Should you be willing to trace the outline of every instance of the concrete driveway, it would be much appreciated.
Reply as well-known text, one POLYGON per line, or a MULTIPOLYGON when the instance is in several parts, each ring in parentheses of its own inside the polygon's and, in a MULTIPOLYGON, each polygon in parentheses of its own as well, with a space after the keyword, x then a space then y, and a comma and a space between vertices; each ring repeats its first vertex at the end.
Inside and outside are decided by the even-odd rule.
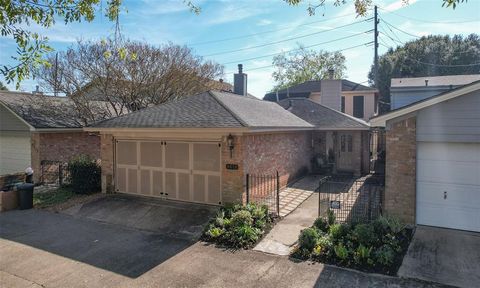
POLYGON ((480 282, 480 233, 424 226, 418 226, 406 256, 398 273, 402 277, 414 278, 462 287, 478 287, 480 282))
MULTIPOLYGON (((227 251, 192 240, 192 233, 177 233, 167 225, 138 225, 142 228, 133 228, 134 223, 141 223, 142 216, 126 206, 130 203, 136 208, 143 200, 137 199, 133 202, 122 202, 126 199, 115 197, 86 205, 68 212, 72 215, 36 210, 13 211, 0 214, 0 282, 2 287, 268 287, 442 287, 438 285, 413 280, 367 274, 309 262, 294 263, 284 256, 275 256, 253 251, 227 251), (123 207, 129 212, 114 212, 118 208, 110 209, 111 212, 123 217, 125 221, 118 221, 116 217, 105 215, 108 211, 98 212, 93 208, 103 209, 100 204, 123 207)), ((164 215, 160 212, 149 211, 153 209, 179 209, 178 217, 189 211, 178 207, 166 207, 157 203, 157 208, 140 208, 147 215, 164 215)), ((170 223, 175 222, 174 218, 169 218, 170 223)), ((196 219, 191 219, 192 223, 198 223, 196 219)))

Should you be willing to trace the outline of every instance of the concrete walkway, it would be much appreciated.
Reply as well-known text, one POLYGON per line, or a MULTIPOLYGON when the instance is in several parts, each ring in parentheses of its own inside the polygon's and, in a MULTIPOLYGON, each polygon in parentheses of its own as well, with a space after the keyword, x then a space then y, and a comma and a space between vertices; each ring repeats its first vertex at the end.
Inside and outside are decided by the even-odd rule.
POLYGON ((255 246, 253 250, 278 255, 288 255, 296 242, 297 242, 300 231, 311 226, 317 217, 318 213, 318 193, 314 193, 312 192, 309 197, 292 212, 277 223, 274 227, 265 237, 262 241, 255 246))
POLYGON ((480 279, 480 233, 471 232, 423 226, 418 226, 408 251, 399 270, 398 275, 402 277, 413 278, 461 287, 479 287, 480 279))
POLYGON ((309 175, 292 184, 285 188, 280 191, 280 217, 285 217, 293 211, 302 203, 308 198, 312 195, 319 185, 319 181, 323 176, 313 175, 309 175))

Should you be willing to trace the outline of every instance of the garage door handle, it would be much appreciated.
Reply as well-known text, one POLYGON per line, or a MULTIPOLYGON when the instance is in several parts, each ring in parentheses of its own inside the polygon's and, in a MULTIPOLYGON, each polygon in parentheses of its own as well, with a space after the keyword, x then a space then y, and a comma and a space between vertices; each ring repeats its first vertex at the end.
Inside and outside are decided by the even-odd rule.
POLYGON ((447 191, 444 191, 444 199, 447 199, 447 191))

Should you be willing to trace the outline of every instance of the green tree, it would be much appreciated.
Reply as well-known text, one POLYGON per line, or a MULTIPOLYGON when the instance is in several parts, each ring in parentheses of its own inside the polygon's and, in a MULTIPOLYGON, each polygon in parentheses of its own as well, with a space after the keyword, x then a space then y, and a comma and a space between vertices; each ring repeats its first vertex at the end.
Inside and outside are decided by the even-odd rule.
MULTIPOLYGON (((1 32, 2 37, 13 38, 17 46, 17 55, 12 57, 18 64, 14 66, 1 65, 0 72, 5 78, 8 83, 16 80, 18 86, 23 79, 28 78, 31 74, 32 69, 49 64, 41 56, 52 49, 48 44, 48 39, 38 33, 32 32, 29 28, 33 22, 44 28, 48 28, 55 24, 56 20, 62 20, 66 23, 86 21, 90 22, 94 19, 96 11, 101 4, 101 0, 38 0, 32 1, 20 0, 18 1, 0 1, 0 6, 1 14, 0 18, 1 32)), ((121 0, 108 0, 105 12, 108 18, 113 21, 117 20, 121 3, 121 0)))
POLYGON ((0 80, 0 91, 8 91, 8 89, 0 80))
MULTIPOLYGON (((373 0, 334 0, 333 3, 334 6, 339 6, 344 5, 348 3, 354 3, 355 11, 359 16, 365 16, 373 4, 373 0)), ((310 15, 315 15, 318 8, 325 8, 327 0, 314 0, 309 3, 307 10, 310 15)), ((455 9, 458 4, 467 2, 469 0, 436 0, 442 3, 442 7, 452 8, 455 9)), ((293 6, 297 6, 306 1, 304 0, 283 0, 293 6)), ((408 6, 409 0, 402 0, 403 4, 408 6)))
POLYGON ((301 46, 299 49, 287 54, 285 53, 278 55, 273 58, 273 64, 276 70, 271 74, 276 83, 272 91, 276 91, 277 89, 281 89, 310 80, 317 80, 325 78, 328 76, 328 70, 333 68, 335 78, 340 78, 344 77, 346 68, 345 63, 345 58, 341 52, 335 52, 308 50, 301 46))
MULTIPOLYGON (((379 57, 379 72, 378 87, 381 97, 381 112, 388 111, 390 100, 390 86, 391 78, 414 77, 454 75, 476 74, 480 72, 480 39, 478 34, 471 34, 464 38, 460 35, 456 35, 452 37, 446 36, 432 35, 408 42, 402 46, 393 49, 389 49, 387 53, 379 57)), ((374 71, 373 64, 367 77, 372 85, 374 81, 374 71)))

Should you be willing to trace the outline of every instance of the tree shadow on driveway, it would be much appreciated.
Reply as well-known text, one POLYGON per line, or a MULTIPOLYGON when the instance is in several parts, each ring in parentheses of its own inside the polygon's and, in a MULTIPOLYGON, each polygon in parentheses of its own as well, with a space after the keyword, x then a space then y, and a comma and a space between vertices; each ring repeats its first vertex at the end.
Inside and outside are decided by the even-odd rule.
MULTIPOLYGON (((197 240, 191 235, 185 235, 170 232, 175 228, 165 227, 156 231, 148 231, 142 227, 138 229, 127 226, 91 220, 87 217, 78 217, 32 209, 33 210, 15 211, 0 214, 0 238, 20 243, 119 274, 132 278, 136 278, 194 244, 197 240)), ((164 209, 165 207, 159 206, 150 212, 152 217, 158 216, 156 209, 164 209)), ((178 214, 186 218, 189 211, 185 210, 178 214)), ((145 221, 152 221, 149 216, 145 221)))

